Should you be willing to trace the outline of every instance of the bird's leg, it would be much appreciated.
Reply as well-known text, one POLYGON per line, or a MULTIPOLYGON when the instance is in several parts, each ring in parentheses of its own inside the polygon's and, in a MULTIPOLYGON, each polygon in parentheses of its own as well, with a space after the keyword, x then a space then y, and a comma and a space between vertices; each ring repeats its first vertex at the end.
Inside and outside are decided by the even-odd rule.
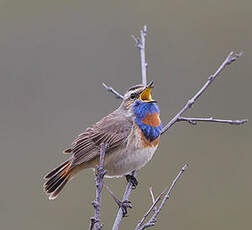
POLYGON ((130 174, 129 174, 125 176, 128 183, 129 181, 132 185, 132 189, 135 189, 138 184, 138 181, 135 176, 134 176, 130 174))
POLYGON ((126 217, 128 212, 127 210, 128 208, 132 208, 131 202, 127 200, 121 201, 118 199, 117 198, 109 187, 105 184, 104 185, 104 186, 109 193, 112 197, 116 203, 122 211, 123 213, 123 217, 126 217))

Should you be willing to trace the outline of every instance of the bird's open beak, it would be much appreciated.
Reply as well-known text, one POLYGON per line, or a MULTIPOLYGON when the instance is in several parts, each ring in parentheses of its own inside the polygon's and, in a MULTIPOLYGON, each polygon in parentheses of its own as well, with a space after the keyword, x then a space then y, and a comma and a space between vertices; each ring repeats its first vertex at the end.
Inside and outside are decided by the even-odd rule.
POLYGON ((149 82, 151 83, 148 83, 143 91, 140 95, 140 97, 141 101, 151 103, 156 103, 156 101, 152 99, 151 94, 151 90, 153 87, 153 81, 149 82))

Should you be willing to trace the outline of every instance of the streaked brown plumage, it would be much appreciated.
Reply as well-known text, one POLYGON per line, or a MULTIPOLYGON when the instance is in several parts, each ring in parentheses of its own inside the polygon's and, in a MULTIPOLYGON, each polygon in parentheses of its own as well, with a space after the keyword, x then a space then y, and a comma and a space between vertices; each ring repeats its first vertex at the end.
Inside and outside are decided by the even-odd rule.
MULTIPOLYGON (((118 109, 103 118, 95 124, 87 129, 74 140, 71 147, 64 151, 65 154, 71 154, 70 158, 58 167, 45 176, 46 181, 44 185, 44 189, 49 196, 49 199, 55 199, 59 193, 67 182, 77 174, 81 170, 87 168, 94 168, 98 163, 100 146, 101 142, 107 144, 104 167, 107 171, 107 176, 120 176, 125 175, 136 169, 138 169, 142 167, 150 160, 156 149, 159 141, 159 137, 152 141, 147 140, 142 134, 141 130, 135 122, 135 117, 132 108, 133 105, 136 100, 140 100, 147 103, 152 101, 150 94, 151 84, 147 87, 140 85, 134 86, 129 89, 124 96, 124 100, 118 109)), ((149 125, 158 126, 160 123, 159 114, 152 115, 148 113, 144 122, 149 125)))

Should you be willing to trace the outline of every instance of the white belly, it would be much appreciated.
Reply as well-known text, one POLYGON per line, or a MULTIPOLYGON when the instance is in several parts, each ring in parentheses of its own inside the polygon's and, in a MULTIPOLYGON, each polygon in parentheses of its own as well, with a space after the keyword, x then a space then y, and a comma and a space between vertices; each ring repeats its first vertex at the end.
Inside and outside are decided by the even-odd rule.
POLYGON ((154 147, 147 147, 143 149, 128 150, 127 148, 123 149, 117 151, 119 152, 115 152, 110 155, 105 159, 105 163, 104 167, 107 171, 106 175, 110 177, 117 176, 121 176, 126 175, 130 173, 134 170, 137 170, 141 168, 149 161, 150 161, 157 148, 157 146, 152 146, 154 147))

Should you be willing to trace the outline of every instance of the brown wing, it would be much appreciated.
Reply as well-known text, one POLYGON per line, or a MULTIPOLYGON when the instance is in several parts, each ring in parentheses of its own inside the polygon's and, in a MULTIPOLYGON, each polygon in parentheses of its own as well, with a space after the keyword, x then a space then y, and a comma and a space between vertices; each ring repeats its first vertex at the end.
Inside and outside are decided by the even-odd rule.
POLYGON ((91 127, 86 129, 84 133, 80 134, 76 140, 72 143, 72 147, 66 150, 66 154, 70 152, 73 154, 73 159, 72 164, 73 166, 81 164, 95 158, 99 155, 100 145, 102 143, 109 145, 106 150, 107 153, 121 145, 126 142, 128 136, 130 132, 132 126, 132 122, 131 122, 123 116, 117 113, 112 113, 102 119, 91 127))

